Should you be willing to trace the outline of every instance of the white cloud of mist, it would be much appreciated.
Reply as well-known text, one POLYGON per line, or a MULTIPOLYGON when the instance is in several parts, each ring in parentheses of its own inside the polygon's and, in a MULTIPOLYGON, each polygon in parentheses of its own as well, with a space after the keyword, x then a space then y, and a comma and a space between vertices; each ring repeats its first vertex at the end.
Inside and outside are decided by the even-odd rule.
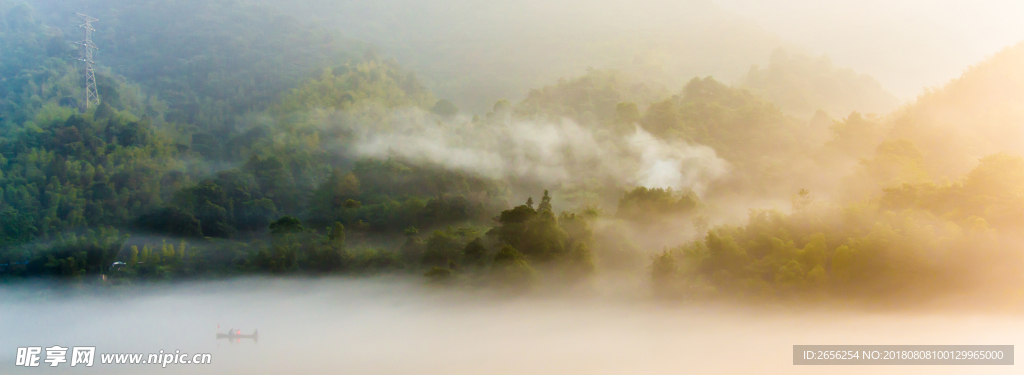
POLYGON ((724 176, 729 171, 729 165, 725 160, 718 157, 712 148, 701 145, 692 146, 680 141, 670 142, 659 139, 637 127, 636 132, 628 139, 628 145, 633 149, 640 152, 641 158, 641 168, 638 172, 639 180, 637 185, 656 187, 690 188, 699 194, 704 192, 710 182, 724 176))
POLYGON ((658 139, 637 127, 632 134, 621 136, 584 127, 569 119, 553 122, 511 119, 493 124, 473 124, 465 118, 442 120, 427 112, 417 109, 396 111, 383 121, 385 125, 351 122, 346 129, 350 136, 345 149, 356 156, 385 157, 395 155, 414 160, 425 161, 491 178, 539 183, 551 187, 591 182, 625 188, 634 186, 671 187, 677 190, 691 189, 700 194, 713 182, 727 174, 730 166, 709 147, 658 139))

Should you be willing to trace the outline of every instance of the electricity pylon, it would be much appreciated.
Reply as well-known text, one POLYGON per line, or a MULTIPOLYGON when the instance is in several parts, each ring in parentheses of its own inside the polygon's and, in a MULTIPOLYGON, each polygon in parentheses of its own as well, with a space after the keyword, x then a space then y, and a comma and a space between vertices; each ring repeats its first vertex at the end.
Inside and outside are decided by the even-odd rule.
POLYGON ((76 44, 80 45, 81 56, 79 60, 84 63, 85 85, 85 96, 84 109, 88 110, 93 103, 99 105, 99 99, 93 66, 93 50, 98 49, 92 41, 92 34, 95 30, 90 23, 98 21, 98 19, 79 13, 75 14, 83 19, 84 23, 80 26, 84 31, 84 39, 76 44))

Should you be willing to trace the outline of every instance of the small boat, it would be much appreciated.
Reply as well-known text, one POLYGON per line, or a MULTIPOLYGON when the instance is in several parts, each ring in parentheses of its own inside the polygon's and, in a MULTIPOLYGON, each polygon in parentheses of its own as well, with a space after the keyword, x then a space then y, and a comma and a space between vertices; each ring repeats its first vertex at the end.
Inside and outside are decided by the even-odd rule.
POLYGON ((258 342, 258 330, 254 330, 252 334, 242 334, 240 330, 232 330, 234 329, 228 331, 228 333, 217 333, 216 336, 217 339, 228 339, 229 342, 233 341, 237 342, 241 339, 251 339, 255 342, 258 342))

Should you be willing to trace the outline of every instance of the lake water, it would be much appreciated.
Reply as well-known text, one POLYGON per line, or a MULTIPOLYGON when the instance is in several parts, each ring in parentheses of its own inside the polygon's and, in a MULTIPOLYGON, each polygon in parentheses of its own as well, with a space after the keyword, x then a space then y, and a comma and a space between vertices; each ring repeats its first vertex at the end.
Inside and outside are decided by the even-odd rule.
POLYGON ((1010 314, 893 312, 812 308, 791 309, 659 302, 648 297, 642 290, 499 298, 478 291, 444 290, 423 285, 416 280, 374 278, 370 279, 244 279, 155 286, 139 286, 117 291, 37 285, 0 286, 0 373, 31 374, 54 373, 81 374, 683 374, 908 374, 1019 374, 1014 366, 792 366, 792 344, 1020 344, 1024 335, 1024 317, 1010 314), (93 368, 69 367, 66 362, 57 367, 15 368, 17 346, 96 346, 97 354, 93 368), (155 353, 160 352, 211 353, 212 365, 100 364, 100 353, 155 353), (236 343, 214 338, 233 327, 247 334, 258 328, 260 341, 242 340, 236 343))

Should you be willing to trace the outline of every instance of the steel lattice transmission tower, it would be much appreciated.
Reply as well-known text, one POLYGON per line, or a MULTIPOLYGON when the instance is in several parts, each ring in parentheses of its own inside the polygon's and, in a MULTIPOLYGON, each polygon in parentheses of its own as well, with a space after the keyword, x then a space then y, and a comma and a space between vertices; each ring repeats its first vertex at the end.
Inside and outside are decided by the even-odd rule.
POLYGON ((98 49, 92 41, 92 34, 95 30, 92 26, 92 22, 98 21, 98 19, 79 13, 75 14, 83 19, 84 23, 80 26, 84 31, 84 39, 76 44, 80 45, 81 56, 79 60, 84 63, 85 85, 85 96, 84 109, 88 109, 93 104, 99 105, 99 99, 93 65, 93 50, 98 49))

